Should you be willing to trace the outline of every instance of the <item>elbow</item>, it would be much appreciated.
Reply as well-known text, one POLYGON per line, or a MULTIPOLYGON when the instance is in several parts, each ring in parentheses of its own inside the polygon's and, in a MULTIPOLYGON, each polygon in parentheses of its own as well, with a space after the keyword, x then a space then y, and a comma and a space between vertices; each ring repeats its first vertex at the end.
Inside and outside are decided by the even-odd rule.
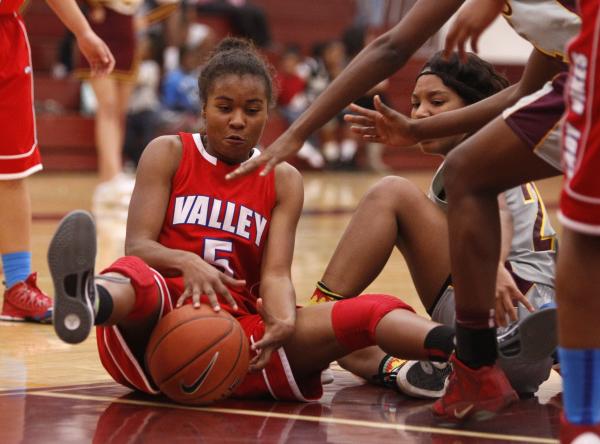
POLYGON ((398 69, 406 63, 410 55, 402 40, 394 37, 392 33, 388 32, 374 40, 371 44, 379 55, 379 62, 385 66, 388 66, 394 71, 398 69))

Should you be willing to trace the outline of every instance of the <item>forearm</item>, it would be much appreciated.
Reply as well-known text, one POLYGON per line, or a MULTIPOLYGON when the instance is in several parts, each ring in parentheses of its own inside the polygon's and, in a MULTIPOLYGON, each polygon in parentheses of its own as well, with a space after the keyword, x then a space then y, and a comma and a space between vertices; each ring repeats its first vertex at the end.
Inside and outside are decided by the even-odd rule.
POLYGON ((296 303, 295 292, 291 280, 288 276, 274 276, 263 279, 260 284, 260 295, 263 301, 263 307, 268 314, 279 322, 284 323, 289 326, 294 326, 296 318, 296 303))
POLYGON ((517 100, 515 93, 519 86, 515 84, 486 99, 466 107, 455 110, 442 113, 422 119, 415 119, 411 120, 411 135, 420 141, 422 140, 439 138, 459 134, 472 133, 477 131, 503 112, 502 111, 510 106, 517 100))
POLYGON ((142 240, 126 241, 125 250, 125 254, 131 256, 136 256, 142 259, 146 264, 162 273, 166 276, 181 276, 184 265, 187 261, 201 259, 200 257, 188 251, 172 249, 164 246, 156 241, 147 239, 142 240))
POLYGON ((79 8, 75 0, 46 0, 48 4, 54 12, 68 29, 77 37, 91 31, 89 24, 79 8))
POLYGON ((332 118, 341 110, 374 86, 391 75, 403 66, 416 50, 420 48, 428 38, 438 31, 463 1, 457 0, 419 0, 403 20, 391 30, 375 40, 356 56, 352 61, 321 95, 314 102, 302 116, 294 122, 288 131, 298 138, 304 139, 332 118))

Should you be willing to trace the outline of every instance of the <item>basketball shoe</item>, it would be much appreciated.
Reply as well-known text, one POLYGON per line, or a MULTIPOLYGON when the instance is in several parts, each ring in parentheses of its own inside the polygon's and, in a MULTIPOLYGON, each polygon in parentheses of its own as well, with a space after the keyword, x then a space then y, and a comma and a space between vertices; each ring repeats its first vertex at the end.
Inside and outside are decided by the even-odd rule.
POLYGON ((398 390, 402 393, 412 397, 430 399, 437 399, 444 395, 448 381, 448 378, 451 372, 451 368, 449 364, 445 362, 418 361, 412 360, 403 363, 398 367, 396 375, 396 383, 398 390))
POLYGON ((563 413, 561 416, 560 444, 600 444, 600 424, 590 425, 584 425, 572 424, 567 421, 563 413))
POLYGON ((96 233, 94 221, 89 213, 82 211, 75 211, 68 214, 61 222, 51 241, 48 252, 48 262, 55 289, 55 301, 53 321, 55 332, 63 341, 74 344, 81 342, 86 339, 90 332, 94 323, 94 313, 93 309, 95 296, 94 273, 94 267, 96 252, 96 233))
POLYGON ((33 272, 25 280, 17 283, 5 290, 3 300, 2 309, 0 315, 0 320, 15 321, 30 321, 43 323, 47 323, 51 322, 53 300, 37 287, 37 273, 33 272))
POLYGON ((477 420, 486 419, 519 398, 511 386, 505 375, 497 365, 482 367, 478 369, 471 369, 453 355, 450 360, 453 368, 446 391, 443 397, 435 402, 433 406, 434 415, 454 421, 461 421, 473 416, 477 420))
POLYGON ((557 311, 555 307, 549 307, 547 308, 542 308, 528 315, 521 320, 510 325, 506 328, 499 328, 497 336, 498 348, 498 353, 500 357, 508 359, 518 358, 524 361, 535 362, 546 358, 552 355, 558 344, 557 321, 557 311))

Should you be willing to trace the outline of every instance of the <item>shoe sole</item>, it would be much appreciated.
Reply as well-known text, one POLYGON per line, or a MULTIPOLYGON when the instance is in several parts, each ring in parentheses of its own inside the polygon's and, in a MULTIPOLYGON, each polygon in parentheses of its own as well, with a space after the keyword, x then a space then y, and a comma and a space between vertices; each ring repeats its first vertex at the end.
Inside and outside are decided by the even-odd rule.
POLYGON ((55 289, 53 323, 56 334, 65 342, 75 344, 84 341, 88 336, 93 325, 93 310, 86 294, 86 284, 88 277, 93 277, 96 252, 96 234, 94 221, 89 213, 82 211, 74 211, 66 216, 61 222, 51 241, 48 253, 48 262, 55 289), (68 293, 65 287, 66 278, 76 276, 76 289, 74 295, 68 293))
POLYGON ((538 361, 550 357, 558 345, 557 320, 557 312, 556 308, 545 308, 532 313, 519 323, 518 328, 519 334, 513 339, 507 340, 505 344, 499 344, 498 351, 500 357, 508 360, 513 359, 517 359, 525 361, 538 361), (520 341, 520 348, 519 352, 513 355, 506 354, 504 348, 514 343, 515 339, 520 341))

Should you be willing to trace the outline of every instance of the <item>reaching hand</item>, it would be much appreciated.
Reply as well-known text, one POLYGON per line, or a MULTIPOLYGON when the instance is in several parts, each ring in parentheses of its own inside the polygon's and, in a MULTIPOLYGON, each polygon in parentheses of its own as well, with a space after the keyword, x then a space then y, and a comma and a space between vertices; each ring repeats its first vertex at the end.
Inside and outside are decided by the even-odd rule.
POLYGON ((515 302, 523 304, 530 312, 534 312, 534 307, 518 288, 513 278, 506 268, 502 266, 498 270, 496 288, 495 310, 496 324, 503 327, 508 325, 507 317, 513 322, 518 320, 517 312, 515 308, 515 302))
POLYGON ((103 40, 98 37, 94 32, 91 30, 77 37, 77 43, 82 53, 90 64, 92 75, 102 75, 109 74, 113 69, 115 64, 115 60, 110 50, 103 40))
POLYGON ((377 94, 374 98, 375 110, 366 109, 355 104, 350 105, 350 110, 358 114, 347 114, 344 118, 346 122, 352 123, 351 130, 356 133, 362 136, 363 139, 371 142, 375 142, 391 146, 401 147, 414 145, 418 141, 411 133, 410 119, 398 112, 390 108, 383 103, 377 94))
POLYGON ((177 301, 176 308, 181 307, 187 298, 192 298, 194 308, 200 308, 200 295, 207 295, 210 304, 214 311, 220 311, 220 306, 218 300, 218 295, 222 296, 227 302, 233 310, 237 310, 238 307, 227 286, 236 287, 241 287, 246 284, 245 280, 238 280, 228 276, 197 256, 188 261, 183 269, 184 291, 177 301))
POLYGON ((257 354, 251 359, 249 369, 251 371, 258 371, 263 369, 268 363, 273 352, 283 345, 290 337, 294 331, 294 326, 277 320, 266 312, 263 305, 262 298, 257 299, 257 311, 262 318, 265 325, 265 332, 262 338, 258 341, 252 344, 252 348, 257 354))
POLYGON ((261 176, 265 176, 278 164, 283 161, 292 154, 300 150, 304 141, 293 136, 289 130, 278 138, 258 156, 243 163, 235 170, 226 176, 227 181, 233 179, 246 175, 255 170, 262 165, 266 164, 260 174, 261 176))
POLYGON ((447 58, 456 47, 461 61, 466 61, 465 44, 469 41, 474 52, 478 53, 478 42, 480 37, 483 32, 496 18, 502 11, 505 4, 505 0, 471 0, 460 9, 456 18, 452 24, 446 38, 444 50, 444 54, 447 58))

